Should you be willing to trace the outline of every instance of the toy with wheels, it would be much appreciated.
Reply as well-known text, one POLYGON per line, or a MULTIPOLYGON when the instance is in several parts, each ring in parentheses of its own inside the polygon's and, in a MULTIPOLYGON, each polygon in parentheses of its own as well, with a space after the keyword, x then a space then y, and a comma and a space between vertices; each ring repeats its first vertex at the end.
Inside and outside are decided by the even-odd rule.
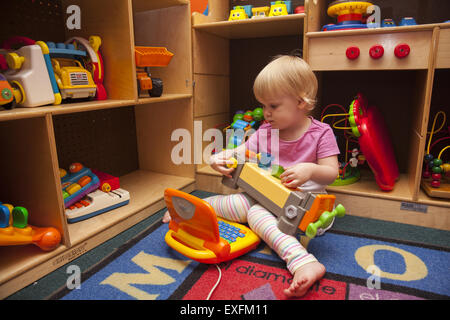
POLYGON ((91 74, 94 82, 96 86, 96 100, 103 100, 107 99, 107 95, 106 90, 103 84, 104 76, 104 68, 103 59, 100 50, 101 42, 101 38, 98 36, 90 36, 89 40, 79 37, 73 37, 66 41, 66 44, 73 44, 78 50, 82 50, 86 52, 88 58, 86 63, 86 68, 91 74))
POLYGON ((37 245, 40 248, 45 251, 50 251, 56 248, 59 244, 61 240, 61 234, 56 228, 50 227, 45 227, 41 228, 29 225, 28 224, 28 211, 26 208, 18 206, 14 207, 9 204, 0 204, 0 246, 22 245, 33 244, 37 245))
POLYGON ((327 13, 330 17, 337 18, 337 24, 330 24, 323 26, 322 31, 350 30, 355 29, 363 29, 367 28, 366 20, 367 16, 367 8, 373 5, 371 2, 365 1, 342 0, 333 1, 328 7, 327 13))
POLYGON ((79 163, 70 164, 69 173, 64 169, 60 169, 60 174, 63 192, 64 204, 66 208, 70 207, 74 203, 76 202, 89 193, 92 192, 98 188, 100 184, 99 178, 88 168, 79 163))
POLYGON ((4 71, 4 75, 12 87, 18 92, 16 102, 20 107, 35 107, 55 103, 55 98, 53 89, 46 63, 44 57, 44 53, 39 45, 35 44, 33 45, 26 45, 15 51, 9 51, 1 48, 0 53, 6 61, 8 66, 8 70, 4 71))
POLYGON ((169 52, 165 47, 149 47, 135 46, 135 58, 137 70, 138 90, 138 95, 141 97, 146 97, 145 92, 149 93, 150 97, 161 97, 163 90, 163 83, 161 79, 151 77, 149 67, 163 67, 168 65, 173 57, 173 53, 169 52))

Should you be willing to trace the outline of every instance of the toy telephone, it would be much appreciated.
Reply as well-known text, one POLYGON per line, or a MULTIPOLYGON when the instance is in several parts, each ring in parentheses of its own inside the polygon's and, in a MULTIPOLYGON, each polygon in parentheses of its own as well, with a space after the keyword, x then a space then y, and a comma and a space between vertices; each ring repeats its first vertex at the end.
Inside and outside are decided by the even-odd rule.
POLYGON ((213 208, 205 201, 196 197, 181 191, 169 188, 164 191, 164 198, 171 217, 169 225, 169 230, 166 234, 165 239, 166 243, 172 248, 182 254, 192 259, 202 263, 218 263, 233 259, 250 251, 257 247, 260 242, 259 238, 252 230, 241 224, 228 221, 217 217, 213 208))

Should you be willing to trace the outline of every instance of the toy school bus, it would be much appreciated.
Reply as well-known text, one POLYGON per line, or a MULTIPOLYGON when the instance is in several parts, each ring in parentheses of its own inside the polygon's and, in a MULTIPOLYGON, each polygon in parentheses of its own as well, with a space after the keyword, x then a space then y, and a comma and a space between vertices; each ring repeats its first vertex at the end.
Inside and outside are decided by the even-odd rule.
MULTIPOLYGON (((272 213, 278 217, 278 227, 283 233, 294 235, 298 229, 304 232, 310 238, 315 238, 318 228, 325 228, 331 225, 335 216, 341 217, 345 215, 345 208, 340 204, 334 209, 335 196, 326 194, 309 192, 302 192, 296 189, 291 189, 284 186, 279 179, 280 171, 278 170, 273 174, 269 171, 259 167, 257 163, 246 162, 237 165, 232 174, 232 178, 223 177, 222 183, 231 188, 236 189, 239 187, 272 213)), ((282 167, 275 166, 279 169, 282 167)))

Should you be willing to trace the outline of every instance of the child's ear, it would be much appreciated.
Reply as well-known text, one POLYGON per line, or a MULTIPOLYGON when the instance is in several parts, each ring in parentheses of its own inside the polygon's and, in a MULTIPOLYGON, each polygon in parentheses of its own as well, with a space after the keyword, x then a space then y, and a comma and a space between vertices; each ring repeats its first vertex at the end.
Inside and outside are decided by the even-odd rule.
POLYGON ((303 100, 299 100, 298 107, 302 110, 308 109, 308 105, 307 102, 306 102, 303 100))

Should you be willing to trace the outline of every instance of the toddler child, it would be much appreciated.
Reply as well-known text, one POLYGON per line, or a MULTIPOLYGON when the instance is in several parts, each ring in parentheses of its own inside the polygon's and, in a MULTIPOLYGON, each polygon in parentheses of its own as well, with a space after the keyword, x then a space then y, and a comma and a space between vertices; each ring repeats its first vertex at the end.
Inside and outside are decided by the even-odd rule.
MULTIPOLYGON (((339 150, 331 127, 312 118, 309 113, 314 107, 317 90, 317 79, 308 64, 297 55, 282 55, 276 57, 261 71, 255 80, 253 89, 256 98, 263 105, 264 117, 266 121, 245 143, 233 150, 225 150, 212 156, 210 160, 211 167, 229 178, 234 168, 228 168, 229 158, 235 154, 241 154, 244 148, 256 153, 265 152, 274 156, 273 162, 286 168, 281 177, 281 183, 290 188, 298 188, 302 191, 325 192, 325 186, 333 182, 338 175, 338 158, 339 150)), ((296 237, 285 234, 278 229, 276 217, 245 193, 227 195, 219 195, 204 199, 215 209, 217 215, 229 220, 249 224, 250 228, 262 238, 287 264, 287 268, 293 276, 292 284, 283 291, 287 297, 299 297, 304 295, 311 286, 325 275, 325 267, 299 243, 296 237)), ((162 222, 170 222, 170 216, 167 211, 162 222)))

